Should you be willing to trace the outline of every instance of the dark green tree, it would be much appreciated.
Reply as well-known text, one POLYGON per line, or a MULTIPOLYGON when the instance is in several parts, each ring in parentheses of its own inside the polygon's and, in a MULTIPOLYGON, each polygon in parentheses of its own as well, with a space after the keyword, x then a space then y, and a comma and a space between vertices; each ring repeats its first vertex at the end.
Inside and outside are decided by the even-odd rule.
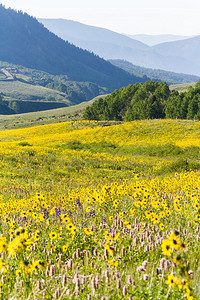
POLYGON ((200 95, 195 95, 190 101, 188 107, 187 115, 187 119, 190 119, 199 118, 197 117, 200 105, 200 95))

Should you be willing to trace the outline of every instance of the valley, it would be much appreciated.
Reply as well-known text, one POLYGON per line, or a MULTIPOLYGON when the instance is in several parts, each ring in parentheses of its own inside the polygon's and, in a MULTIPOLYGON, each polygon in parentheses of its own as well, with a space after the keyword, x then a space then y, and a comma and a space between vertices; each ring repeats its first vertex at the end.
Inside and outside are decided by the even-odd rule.
MULTIPOLYGON (((15 10, 0 4, 0 299, 7 300, 96 300, 200 300, 200 100, 200 36, 189 34, 123 34, 104 28, 66 19, 37 18, 21 10, 15 10)), ((58 13, 66 15, 72 11, 77 16, 86 9, 87 20, 104 16, 103 23, 111 19, 112 26, 120 24, 120 19, 126 17, 120 25, 132 30, 142 29, 141 19, 148 30, 156 19, 158 30, 162 29, 162 22, 155 18, 158 7, 152 12, 153 2, 142 8, 144 15, 139 19, 132 17, 142 2, 129 8, 124 1, 117 18, 118 1, 111 7, 110 2, 101 1, 98 13, 91 13, 97 2, 87 5, 87 0, 74 7, 75 1, 67 4, 59 0, 55 3, 44 0, 42 4, 27 2, 27 9, 35 8, 45 15, 58 13), (128 26, 128 11, 131 17, 129 22, 135 26, 128 26)), ((169 29, 173 19, 161 16, 169 29)), ((174 10, 178 27, 178 9, 174 10)), ((186 3, 178 8, 183 13, 182 7, 186 7, 186 3)), ((172 10, 170 3, 166 3, 168 9, 172 10)), ((192 12, 192 5, 185 13, 192 12)), ((192 19, 196 18, 193 10, 192 19)), ((20 3, 15 1, 15 7, 20 3)))

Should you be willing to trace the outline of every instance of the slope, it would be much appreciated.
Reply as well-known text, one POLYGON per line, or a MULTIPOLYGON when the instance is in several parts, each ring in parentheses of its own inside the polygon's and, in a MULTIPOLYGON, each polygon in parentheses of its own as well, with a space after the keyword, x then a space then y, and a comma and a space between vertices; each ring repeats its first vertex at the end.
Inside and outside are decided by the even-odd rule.
POLYGON ((82 119, 82 115, 85 109, 88 105, 92 105, 93 102, 101 97, 102 98, 106 97, 106 95, 100 95, 102 96, 98 96, 91 100, 87 102, 82 102, 81 104, 65 107, 53 109, 51 109, 43 111, 31 112, 18 114, 2 115, 0 112, 0 130, 4 130, 22 128, 32 127, 34 126, 47 124, 58 123, 62 122, 78 120, 82 119))
POLYGON ((138 79, 97 56, 87 51, 85 51, 63 40, 52 33, 34 18, 23 12, 17 12, 11 9, 6 9, 0 4, 0 39, 1 43, 0 52, 0 60, 22 65, 28 67, 45 71, 54 74, 67 74, 70 80, 81 81, 90 81, 106 87, 111 90, 121 86, 123 86, 137 81, 138 79))
MULTIPOLYGON (((195 64, 196 66, 196 71, 192 73, 199 75, 200 75, 200 55, 199 57, 200 49, 200 35, 195 37, 179 41, 163 43, 157 45, 153 47, 154 50, 161 54, 169 57, 173 55, 177 57, 188 61, 191 65, 195 64)), ((185 73, 189 72, 190 74, 190 70, 187 70, 187 68, 185 68, 185 73)))
POLYGON ((67 75, 59 75, 55 76, 46 72, 38 70, 28 68, 18 65, 11 64, 6 62, 0 61, 0 90, 5 96, 13 98, 20 100, 36 100, 34 99, 49 101, 53 100, 58 101, 62 100, 68 104, 77 104, 83 101, 87 101, 91 99, 100 94, 103 94, 107 92, 107 89, 102 88, 98 85, 94 83, 89 82, 85 82, 69 81, 67 75))
POLYGON ((179 40, 183 40, 191 37, 187 36, 183 36, 168 34, 152 35, 144 34, 140 34, 130 35, 124 34, 127 36, 133 39, 137 40, 150 46, 153 46, 162 43, 166 42, 170 42, 179 40))
POLYGON ((80 47, 81 41, 84 46, 84 41, 91 42, 95 42, 100 43, 98 42, 106 43, 115 45, 137 49, 142 50, 147 50, 149 47, 145 44, 136 40, 130 38, 126 36, 110 30, 103 28, 88 25, 75 21, 63 19, 38 19, 42 24, 57 35, 65 40, 67 40, 75 44, 78 42, 80 47))
POLYGON ((50 98, 55 101, 62 102, 62 101, 69 105, 72 104, 67 98, 67 94, 53 90, 49 88, 44 87, 30 84, 22 82, 15 80, 0 80, 0 90, 2 94, 7 96, 18 100, 44 100, 50 98))
POLYGON ((153 47, 150 47, 140 42, 118 33, 102 28, 87 25, 73 21, 61 19, 39 19, 48 29, 64 39, 78 46, 91 51, 106 59, 123 59, 140 66, 151 68, 161 69, 174 72, 194 74, 200 74, 199 69, 196 64, 182 57, 171 54, 169 57, 161 52, 157 52, 153 47))
POLYGON ((111 63, 137 76, 148 76, 151 80, 160 81, 165 81, 169 84, 185 83, 196 82, 200 79, 198 76, 191 75, 179 73, 172 72, 158 69, 144 68, 145 67, 136 66, 131 63, 127 61, 118 59, 119 60, 110 60, 111 63))

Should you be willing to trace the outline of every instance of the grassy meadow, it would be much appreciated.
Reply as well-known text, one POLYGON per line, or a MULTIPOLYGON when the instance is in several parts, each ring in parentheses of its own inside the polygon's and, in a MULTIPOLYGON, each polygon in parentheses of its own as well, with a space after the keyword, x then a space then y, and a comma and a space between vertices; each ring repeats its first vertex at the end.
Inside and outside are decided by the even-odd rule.
POLYGON ((200 128, 200 121, 168 120, 145 120, 125 123, 85 121, 74 121, 40 125, 27 128, 10 129, 0 128, 0 201, 1 223, 0 250, 1 254, 0 263, 1 280, 0 287, 0 299, 99 299, 103 300, 128 299, 189 299, 200 299, 200 128))
POLYGON ((188 90, 188 87, 195 87, 196 83, 197 82, 193 82, 191 83, 175 84, 170 85, 170 89, 173 90, 177 90, 179 93, 184 92, 188 90))
POLYGON ((33 85, 18 81, 8 80, 6 81, 0 81, 0 85, 1 91, 4 95, 5 93, 7 97, 9 97, 20 100, 38 100, 45 99, 49 97, 53 97, 55 99, 54 101, 62 101, 66 103, 70 103, 71 102, 66 99, 66 94, 44 87, 38 85, 33 85))
POLYGON ((89 101, 80 103, 80 104, 72 106, 54 109, 47 110, 43 111, 17 114, 5 115, 0 115, 0 130, 5 130, 19 128, 23 128, 32 127, 36 125, 42 125, 61 122, 64 122, 73 120, 74 121, 81 120, 84 109, 89 105, 90 105, 96 100, 101 97, 102 98, 106 97, 106 95, 102 95, 96 97, 89 101))

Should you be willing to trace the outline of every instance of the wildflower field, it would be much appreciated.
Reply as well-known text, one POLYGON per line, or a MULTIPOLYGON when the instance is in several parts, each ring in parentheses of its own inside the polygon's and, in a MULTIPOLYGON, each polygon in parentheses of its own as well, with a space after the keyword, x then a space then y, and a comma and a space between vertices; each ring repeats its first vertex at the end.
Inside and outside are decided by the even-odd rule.
POLYGON ((194 121, 166 120, 147 120, 122 123, 77 121, 38 126, 30 128, 0 131, 0 211, 1 215, 0 230, 0 295, 1 299, 138 299, 200 299, 200 122, 194 121))

